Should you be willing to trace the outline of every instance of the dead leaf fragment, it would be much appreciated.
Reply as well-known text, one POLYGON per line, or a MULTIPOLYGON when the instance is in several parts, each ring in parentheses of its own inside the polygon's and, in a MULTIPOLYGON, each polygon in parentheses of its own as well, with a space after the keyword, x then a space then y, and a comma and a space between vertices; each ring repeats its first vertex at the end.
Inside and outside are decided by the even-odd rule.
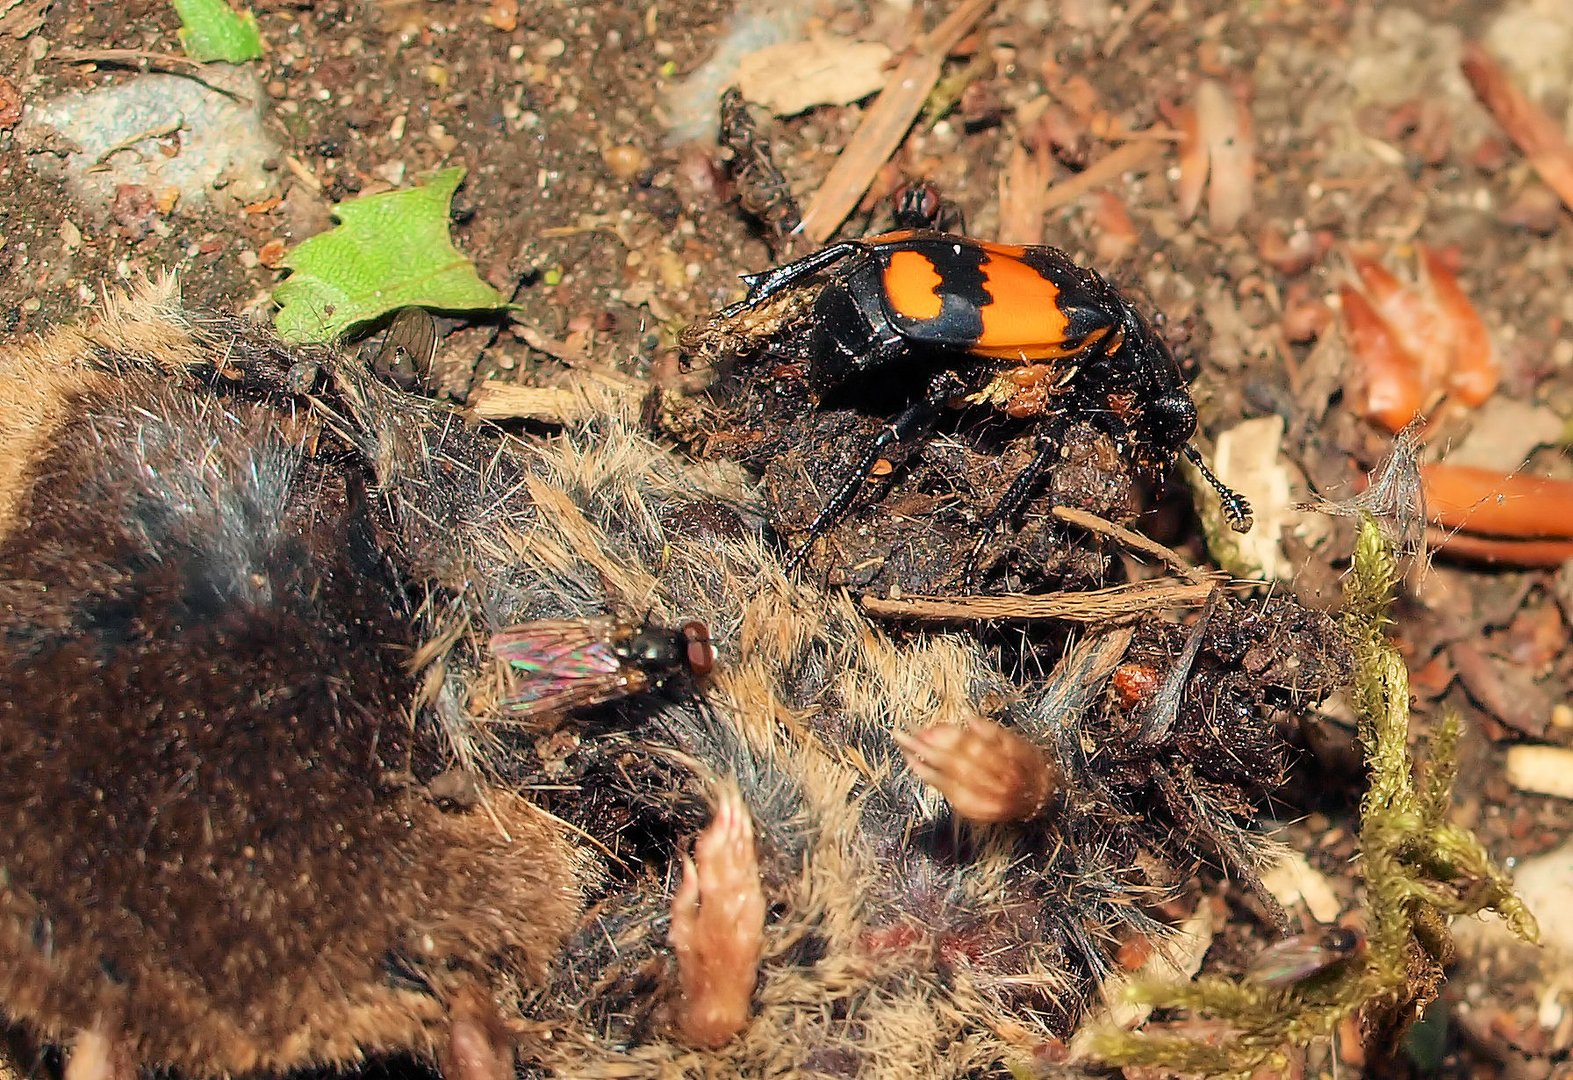
POLYGON ((1207 153, 1209 165, 1208 216, 1210 229, 1220 233, 1232 231, 1252 207, 1254 176, 1254 136, 1248 104, 1215 80, 1205 80, 1198 86, 1195 102, 1197 134, 1207 153))
POLYGON ((885 84, 891 52, 886 44, 843 38, 818 38, 768 46, 742 57, 737 74, 737 86, 746 99, 781 117, 796 115, 817 106, 850 104, 878 92, 885 84))
POLYGON ((1477 97, 1525 154, 1547 185, 1558 193, 1564 204, 1573 210, 1573 151, 1560 124, 1517 88, 1504 70, 1477 42, 1465 45, 1462 70, 1477 97))
POLYGON ((1245 421, 1218 435, 1213 456, 1214 468, 1220 479, 1249 500, 1255 515, 1255 527, 1248 533, 1233 537, 1240 557, 1241 569, 1260 574, 1265 579, 1291 576, 1294 568, 1282 549, 1281 531, 1295 513, 1295 503, 1291 496, 1292 477, 1282 458, 1285 424, 1277 414, 1245 421))
POLYGON ((4 76, 0 76, 0 129, 13 127, 21 118, 22 110, 22 98, 20 93, 13 82, 4 76))
POLYGON ((1525 745, 1508 748, 1504 765, 1504 773, 1509 783, 1519 790, 1573 800, 1573 750, 1563 747, 1539 745, 1525 745))

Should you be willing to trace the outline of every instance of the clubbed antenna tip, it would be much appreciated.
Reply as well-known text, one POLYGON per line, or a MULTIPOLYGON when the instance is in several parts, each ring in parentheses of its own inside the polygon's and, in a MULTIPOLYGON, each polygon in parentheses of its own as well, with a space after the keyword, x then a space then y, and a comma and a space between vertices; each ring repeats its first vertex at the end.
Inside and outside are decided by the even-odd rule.
POLYGON ((1238 533, 1247 533, 1252 527, 1254 522, 1252 509, 1247 499, 1220 481, 1207 466, 1200 454, 1192 444, 1186 444, 1182 452, 1220 497, 1222 511, 1232 530, 1238 533))

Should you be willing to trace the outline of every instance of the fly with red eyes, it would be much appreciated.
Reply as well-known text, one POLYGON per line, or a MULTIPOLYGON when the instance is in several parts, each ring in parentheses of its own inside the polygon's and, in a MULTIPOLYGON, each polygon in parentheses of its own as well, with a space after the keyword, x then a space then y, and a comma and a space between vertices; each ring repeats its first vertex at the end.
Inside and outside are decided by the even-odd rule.
POLYGON ((522 717, 560 713, 661 690, 672 683, 696 683, 711 672, 717 659, 707 624, 692 620, 675 629, 626 622, 612 615, 574 620, 546 620, 517 624, 498 632, 489 640, 493 655, 508 666, 511 686, 503 703, 510 713, 522 717))
POLYGON ((727 325, 800 289, 817 288, 808 322, 806 382, 818 400, 860 381, 909 383, 908 404, 873 437, 843 475, 838 476, 790 562, 794 564, 850 510, 871 473, 893 447, 926 436, 945 409, 980 405, 1033 425, 1036 447, 1029 463, 1011 480, 982 525, 973 564, 990 534, 1024 507, 1059 455, 1066 429, 1084 420, 1110 437, 1126 461, 1159 478, 1184 454, 1219 493, 1226 518, 1237 532, 1251 528, 1251 510, 1245 499, 1216 480, 1191 443, 1197 427, 1197 412, 1174 357, 1146 317, 1097 272, 1077 265, 1060 249, 998 244, 926 229, 905 229, 864 239, 844 241, 769 271, 745 277, 749 295, 718 314, 712 323, 727 325))

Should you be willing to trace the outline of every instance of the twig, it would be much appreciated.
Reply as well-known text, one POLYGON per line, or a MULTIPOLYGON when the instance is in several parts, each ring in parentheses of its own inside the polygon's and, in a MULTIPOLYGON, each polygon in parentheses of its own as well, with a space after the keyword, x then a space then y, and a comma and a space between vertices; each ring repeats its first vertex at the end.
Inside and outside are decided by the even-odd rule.
POLYGON ((1125 172, 1135 170, 1160 152, 1165 143, 1157 140, 1142 140, 1124 143, 1090 165, 1083 171, 1049 188, 1042 197, 1043 209, 1045 213, 1067 204, 1104 185, 1118 180, 1125 172))
POLYGON ((1124 16, 1108 35, 1101 48, 1102 57, 1106 60, 1112 59, 1139 22, 1156 4, 1157 0, 1136 0, 1127 9, 1124 16))
POLYGON ((1057 506, 1052 511, 1056 518, 1092 532, 1115 539, 1129 548, 1151 555, 1163 561, 1193 583, 1202 583, 1210 581, 1211 575, 1193 566, 1172 549, 1156 541, 1090 513, 1069 507, 1057 506))
POLYGON ((156 139, 176 134, 188 127, 182 115, 174 120, 164 122, 131 135, 104 150, 86 171, 96 172, 108 169, 108 159, 120 152, 133 149, 137 143, 147 140, 156 139))
POLYGON ((295 155, 289 154, 284 157, 285 164, 291 173, 314 193, 322 193, 323 185, 321 181, 310 168, 295 155))
POLYGON ((1461 68, 1476 95, 1509 136, 1523 151, 1546 184, 1555 191, 1568 209, 1573 209, 1573 151, 1560 125, 1518 89, 1503 70, 1478 43, 1466 43, 1461 68))
POLYGON ((882 166, 898 148, 940 76, 946 55, 992 7, 995 0, 964 0, 954 12, 915 44, 914 49, 900 62, 806 208, 797 230, 817 245, 830 237, 856 206, 882 166))
POLYGON ((496 380, 486 380, 470 399, 470 411, 476 418, 485 420, 526 419, 559 424, 564 424, 584 419, 594 414, 595 410, 582 394, 566 388, 525 386, 496 380))
POLYGON ((860 602, 864 610, 873 616, 942 621, 957 620, 1054 620, 1098 624, 1138 616, 1156 609, 1204 606, 1221 577, 1197 582, 1182 582, 1170 578, 1083 592, 1059 592, 1035 595, 970 596, 964 597, 910 596, 887 598, 864 596, 860 602))
POLYGON ((52 55, 62 63, 86 63, 160 71, 190 79, 211 90, 242 104, 253 104, 252 98, 225 87, 203 76, 205 65, 178 54, 123 48, 104 49, 62 49, 52 55))

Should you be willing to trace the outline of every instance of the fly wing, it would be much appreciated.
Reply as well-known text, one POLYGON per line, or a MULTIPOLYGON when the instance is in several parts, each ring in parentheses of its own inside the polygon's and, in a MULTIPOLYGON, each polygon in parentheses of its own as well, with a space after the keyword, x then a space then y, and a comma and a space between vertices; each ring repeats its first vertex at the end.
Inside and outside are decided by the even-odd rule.
POLYGON ((1313 935, 1297 935, 1268 946, 1250 962, 1246 976, 1257 982, 1272 986, 1288 986, 1303 980, 1343 958, 1321 947, 1313 935))
POLYGON ((541 621, 516 625, 494 635, 490 643, 494 656, 507 663, 515 679, 504 704, 515 713, 557 712, 592 705, 628 694, 632 674, 612 649, 606 619, 541 621))

